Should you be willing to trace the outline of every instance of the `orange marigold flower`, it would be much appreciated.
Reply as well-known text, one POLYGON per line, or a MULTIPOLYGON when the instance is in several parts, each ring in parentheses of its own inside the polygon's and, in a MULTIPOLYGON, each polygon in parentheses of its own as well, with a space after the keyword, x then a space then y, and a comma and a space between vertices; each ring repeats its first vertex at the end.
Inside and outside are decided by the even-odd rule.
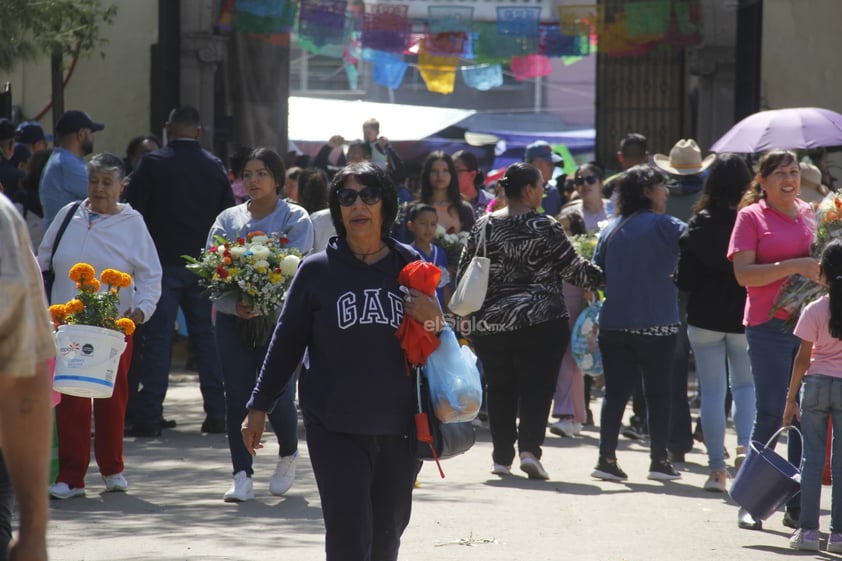
POLYGON ((125 273, 121 273, 121 288, 125 288, 130 286, 132 282, 132 276, 129 274, 125 273))
POLYGON ((132 335, 137 327, 133 321, 133 320, 124 317, 116 320, 115 325, 127 335, 132 335))
POLYGON ((95 278, 92 278, 83 285, 82 289, 90 292, 95 293, 99 291, 101 287, 100 281, 95 278))
POLYGON ((74 281, 83 283, 95 278, 95 270, 90 264, 84 263, 77 263, 69 270, 68 277, 74 281))
POLYGON ((266 234, 262 231, 257 231, 249 232, 247 235, 249 240, 256 236, 266 236, 266 234))
POLYGON ((71 314, 80 312, 84 310, 84 304, 81 300, 77 299, 72 299, 65 304, 65 309, 67 314, 71 314))
POLYGON ((49 307, 49 311, 54 323, 58 325, 64 323, 67 315, 67 310, 65 304, 54 304, 49 307))
POLYGON ((122 276, 121 272, 114 269, 109 268, 102 271, 100 278, 102 282, 111 286, 120 286, 122 276))

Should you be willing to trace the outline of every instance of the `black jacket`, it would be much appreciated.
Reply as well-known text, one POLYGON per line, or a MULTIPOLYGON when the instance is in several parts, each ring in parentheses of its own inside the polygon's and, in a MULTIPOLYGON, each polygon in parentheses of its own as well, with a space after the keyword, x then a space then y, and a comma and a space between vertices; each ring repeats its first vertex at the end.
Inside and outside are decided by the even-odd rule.
POLYGON ((733 265, 727 257, 727 248, 736 217, 736 211, 730 210, 709 212, 704 210, 690 218, 687 229, 679 240, 680 254, 676 275, 676 283, 681 290, 689 293, 687 310, 688 324, 709 330, 730 333, 744 333, 742 320, 747 291, 737 283, 733 270, 733 265))
POLYGON ((217 215, 223 210, 235 204, 229 179, 219 159, 203 149, 197 141, 186 139, 178 139, 171 142, 165 147, 144 156, 131 178, 124 199, 136 210, 142 214, 157 249, 162 267, 185 265, 182 255, 198 257, 206 242, 209 231, 217 215))

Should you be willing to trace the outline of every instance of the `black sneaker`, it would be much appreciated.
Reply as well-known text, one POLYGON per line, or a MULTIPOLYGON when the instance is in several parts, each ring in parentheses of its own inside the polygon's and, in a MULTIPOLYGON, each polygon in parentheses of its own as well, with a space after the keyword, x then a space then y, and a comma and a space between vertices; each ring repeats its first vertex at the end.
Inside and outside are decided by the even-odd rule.
POLYGON ((800 528, 800 509, 790 508, 786 508, 782 523, 785 526, 796 530, 800 528))
POLYGON ((634 440, 639 440, 642 438, 642 434, 639 432, 638 428, 630 424, 626 427, 623 428, 622 435, 627 438, 634 440))
POLYGON ((208 417, 202 422, 201 428, 201 433, 218 434, 227 433, 225 419, 216 419, 208 417))
POLYGON ((610 462, 604 457, 600 456, 598 462, 591 475, 593 478, 609 481, 623 481, 629 478, 627 475, 619 466, 617 461, 610 462))
POLYGON ((137 423, 124 429, 124 436, 149 438, 160 437, 162 433, 160 423, 151 425, 137 423))
POLYGON ((676 470, 668 459, 661 459, 659 460, 653 460, 650 465, 650 470, 647 478, 651 480, 666 481, 680 479, 682 474, 676 470))

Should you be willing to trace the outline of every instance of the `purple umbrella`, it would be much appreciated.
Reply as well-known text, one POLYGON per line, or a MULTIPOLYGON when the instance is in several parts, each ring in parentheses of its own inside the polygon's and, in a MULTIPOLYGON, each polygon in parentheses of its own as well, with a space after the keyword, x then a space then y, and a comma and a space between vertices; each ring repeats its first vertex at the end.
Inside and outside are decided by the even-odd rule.
POLYGON ((817 147, 842 145, 842 115, 826 109, 809 107, 761 111, 747 117, 735 125, 710 148, 713 152, 757 153, 777 148, 784 149, 808 149, 817 147))

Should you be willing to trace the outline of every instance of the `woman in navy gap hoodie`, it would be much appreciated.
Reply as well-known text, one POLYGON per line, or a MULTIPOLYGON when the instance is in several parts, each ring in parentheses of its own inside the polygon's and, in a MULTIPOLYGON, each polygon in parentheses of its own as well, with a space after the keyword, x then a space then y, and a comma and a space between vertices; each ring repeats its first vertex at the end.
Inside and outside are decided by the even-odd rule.
POLYGON ((412 289, 405 298, 397 279, 404 265, 421 258, 414 250, 387 237, 398 212, 397 192, 386 174, 368 162, 346 166, 333 178, 329 193, 329 208, 338 236, 331 238, 325 250, 305 258, 289 289, 260 375, 247 407, 249 411, 242 428, 246 448, 254 455, 259 448, 267 414, 284 390, 302 356, 304 364, 299 383, 299 400, 304 419, 308 449, 321 499, 326 531, 326 561, 384 561, 397 559, 401 535, 410 519, 412 489, 420 464, 411 450, 412 386, 403 352, 395 335, 404 313, 423 323, 445 325, 437 300, 412 289))

